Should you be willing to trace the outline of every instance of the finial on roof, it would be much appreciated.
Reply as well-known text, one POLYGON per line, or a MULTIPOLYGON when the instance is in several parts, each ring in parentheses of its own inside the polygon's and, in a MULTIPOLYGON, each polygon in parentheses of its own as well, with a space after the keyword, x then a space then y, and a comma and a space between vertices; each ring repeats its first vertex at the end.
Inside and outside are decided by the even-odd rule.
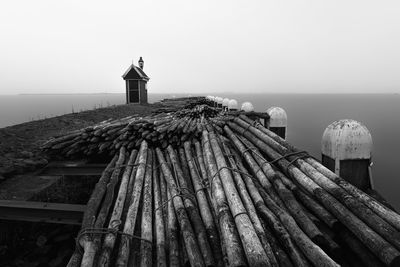
POLYGON ((140 68, 143 69, 144 65, 144 61, 143 60, 141 56, 138 62, 140 68))

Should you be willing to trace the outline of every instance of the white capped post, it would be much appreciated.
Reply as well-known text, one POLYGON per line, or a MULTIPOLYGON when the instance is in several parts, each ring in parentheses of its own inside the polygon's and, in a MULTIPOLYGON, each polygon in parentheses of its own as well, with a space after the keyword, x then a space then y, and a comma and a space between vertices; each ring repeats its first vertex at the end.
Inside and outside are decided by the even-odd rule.
POLYGON ((368 129, 362 124, 354 120, 347 119, 333 122, 325 130, 322 137, 322 144, 321 148, 322 156, 322 163, 328 168, 354 185, 363 190, 373 188, 371 170, 372 142, 372 137, 368 129))
POLYGON ((217 107, 222 109, 222 105, 223 99, 222 97, 216 97, 216 99, 217 107))
POLYGON ((222 102, 222 108, 225 112, 226 111, 228 110, 228 106, 229 100, 228 98, 224 98, 222 102))
POLYGON ((238 102, 234 99, 230 99, 232 100, 229 100, 228 106, 228 110, 231 111, 237 111, 238 109, 238 102))
POLYGON ((284 109, 279 107, 271 107, 266 110, 266 112, 270 118, 265 122, 265 126, 273 132, 280 136, 281 138, 286 139, 287 127, 287 115, 284 109))
POLYGON ((250 112, 254 111, 254 107, 253 107, 252 103, 248 102, 244 102, 243 104, 242 102, 241 110, 246 112, 250 112))

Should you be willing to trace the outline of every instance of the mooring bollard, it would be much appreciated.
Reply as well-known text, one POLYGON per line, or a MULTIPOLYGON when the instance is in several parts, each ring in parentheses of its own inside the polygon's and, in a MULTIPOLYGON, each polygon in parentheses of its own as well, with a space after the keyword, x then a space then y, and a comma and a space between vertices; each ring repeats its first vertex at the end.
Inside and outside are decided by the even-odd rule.
POLYGON ((230 99, 232 100, 229 100, 228 106, 228 110, 231 111, 237 111, 238 109, 238 102, 234 99, 230 99))
POLYGON ((250 112, 254 111, 254 107, 253 107, 252 103, 248 102, 244 102, 243 104, 242 102, 241 110, 246 112, 250 112))
POLYGON ((266 112, 270 117, 269 119, 264 121, 264 125, 270 130, 280 136, 281 138, 286 139, 287 127, 287 115, 284 109, 279 107, 269 107, 266 112))
POLYGON ((216 107, 216 97, 214 96, 209 97, 211 98, 213 105, 213 107, 216 107))
POLYGON ((216 97, 217 107, 217 108, 221 108, 222 110, 222 106, 223 98, 221 97, 216 97))
POLYGON ((371 162, 372 142, 372 137, 368 129, 362 123, 352 120, 340 120, 332 123, 324 131, 322 139, 322 163, 326 167, 362 190, 373 189, 372 175, 371 170, 372 160, 371 162))
POLYGON ((228 98, 224 98, 222 103, 222 107, 224 111, 227 111, 228 109, 229 99, 228 98))

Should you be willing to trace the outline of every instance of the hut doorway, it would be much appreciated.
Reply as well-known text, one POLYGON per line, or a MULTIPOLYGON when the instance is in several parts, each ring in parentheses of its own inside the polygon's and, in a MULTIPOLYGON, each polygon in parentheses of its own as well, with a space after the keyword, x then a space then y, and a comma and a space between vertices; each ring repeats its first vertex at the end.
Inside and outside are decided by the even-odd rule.
POLYGON ((139 103, 140 96, 139 87, 139 82, 136 80, 129 80, 129 103, 139 103))

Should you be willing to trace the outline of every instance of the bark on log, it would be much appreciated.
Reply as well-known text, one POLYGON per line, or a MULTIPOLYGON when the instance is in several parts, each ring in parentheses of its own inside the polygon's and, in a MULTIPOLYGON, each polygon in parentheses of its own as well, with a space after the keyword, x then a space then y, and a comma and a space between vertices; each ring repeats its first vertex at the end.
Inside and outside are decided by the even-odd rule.
POLYGON ((163 214, 163 210, 160 183, 160 177, 158 167, 157 169, 155 165, 156 159, 155 154, 153 154, 153 166, 152 164, 153 172, 153 184, 154 206, 154 214, 155 212, 154 220, 154 224, 156 245, 156 249, 155 253, 156 255, 156 259, 155 266, 162 267, 167 267, 167 259, 165 247, 165 226, 163 214))
MULTIPOLYGON (((132 170, 132 166, 136 158, 137 154, 137 150, 133 150, 130 156, 122 176, 121 182, 116 200, 114 206, 113 212, 109 221, 108 228, 119 230, 121 224, 121 220, 122 212, 124 207, 126 196, 128 189, 129 180, 131 175, 132 170)), ((108 233, 104 238, 102 249, 97 265, 98 266, 110 266, 111 262, 110 261, 110 257, 114 247, 117 236, 113 233, 108 233)))
MULTIPOLYGON (((106 187, 109 180, 111 176, 114 166, 118 159, 118 155, 115 155, 106 168, 103 172, 98 182, 97 182, 89 200, 87 204, 87 209, 86 209, 83 217, 81 229, 84 229, 93 227, 95 220, 97 215, 98 209, 102 201, 104 195, 106 191, 106 187)), ((82 259, 82 255, 76 247, 74 252, 69 261, 67 265, 69 267, 75 267, 80 266, 82 259)), ((91 237, 87 234, 81 237, 82 241, 78 240, 80 244, 88 242, 91 237)))
POLYGON ((245 258, 243 249, 241 245, 240 238, 237 232, 233 218, 231 214, 221 182, 219 172, 218 174, 218 169, 211 146, 207 130, 203 130, 202 137, 203 156, 207 167, 209 177, 212 177, 212 181, 210 181, 211 190, 211 198, 219 225, 221 239, 223 244, 223 252, 226 256, 225 264, 231 266, 246 266, 247 264, 245 258))
MULTIPOLYGON (((291 178, 295 180, 305 189, 312 194, 317 199, 350 230, 377 256, 386 264, 390 266, 400 264, 400 252, 368 226, 348 209, 339 202, 318 185, 293 164, 289 165, 289 161, 285 159, 281 159, 277 163, 280 167, 288 173, 291 178)), ((267 154, 269 158, 276 159, 281 158, 282 156, 257 137, 248 131, 244 132, 244 129, 233 123, 228 123, 229 127, 246 136, 246 138, 259 148, 262 152, 267 154)))
POLYGON ((137 170, 134 185, 134 189, 132 193, 132 200, 130 206, 129 206, 127 215, 123 230, 124 235, 121 236, 121 240, 116 263, 116 267, 126 267, 128 263, 130 252, 130 248, 132 240, 128 235, 133 235, 135 229, 136 219, 138 212, 139 205, 142 193, 142 191, 146 169, 146 165, 148 149, 148 145, 146 141, 143 141, 140 148, 138 156, 139 158, 139 166, 137 170))
POLYGON ((153 170, 153 151, 149 148, 147 157, 146 170, 144 185, 143 190, 143 199, 141 229, 141 234, 140 257, 140 266, 146 267, 153 265, 152 257, 153 239, 153 204, 152 206, 153 198, 152 190, 153 170))
POLYGON ((189 170, 198 204, 201 217, 207 232, 207 235, 210 242, 217 267, 223 265, 222 257, 222 253, 220 245, 220 241, 218 231, 215 224, 211 209, 209 205, 204 185, 201 181, 196 163, 193 157, 190 142, 186 141, 184 144, 184 150, 185 152, 189 170))
POLYGON ((257 235, 245 208, 244 207, 236 188, 230 170, 229 170, 221 149, 216 138, 215 133, 209 132, 210 141, 217 165, 219 169, 218 172, 221 178, 223 188, 225 192, 229 192, 226 195, 231 212, 234 217, 236 225, 242 241, 247 260, 251 266, 270 266, 270 263, 261 243, 257 235))
POLYGON ((166 179, 173 203, 180 227, 184 237, 185 244, 187 251, 189 260, 192 266, 205 266, 203 258, 196 240, 195 234, 192 227, 187 214, 185 208, 183 201, 177 189, 178 188, 173 177, 172 173, 167 164, 165 160, 164 156, 162 152, 159 148, 156 148, 157 157, 164 175, 165 179, 166 179))

